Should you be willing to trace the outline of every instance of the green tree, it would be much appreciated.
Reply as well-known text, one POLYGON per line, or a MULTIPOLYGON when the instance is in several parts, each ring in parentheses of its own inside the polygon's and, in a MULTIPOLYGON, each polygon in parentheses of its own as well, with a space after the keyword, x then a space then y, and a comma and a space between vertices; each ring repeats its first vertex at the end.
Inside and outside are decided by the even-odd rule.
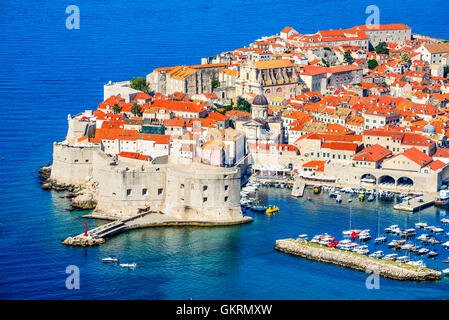
POLYGON ((141 112, 142 111, 141 106, 140 107, 137 103, 133 103, 133 106, 132 104, 130 111, 131 109, 131 113, 135 116, 139 115, 141 112))
POLYGON ((214 89, 220 87, 221 84, 220 84, 219 80, 215 79, 211 81, 212 93, 214 89))
POLYGON ((146 82, 145 78, 141 77, 136 77, 138 78, 133 78, 130 82, 130 87, 136 90, 142 91, 144 92, 148 92, 148 85, 146 82))
POLYGON ((375 52, 378 54, 389 54, 389 50, 386 42, 380 42, 375 48, 375 52))
POLYGON ((352 56, 350 51, 348 50, 347 50, 344 55, 344 61, 349 64, 351 64, 355 61, 354 60, 352 56))
POLYGON ((119 114, 121 111, 122 109, 117 103, 113 105, 112 110, 114 114, 119 114))
POLYGON ((376 68, 378 65, 378 64, 377 60, 373 59, 371 59, 367 61, 368 67, 368 68, 372 70, 376 68))
POLYGON ((251 105, 248 101, 241 97, 240 96, 237 100, 236 108, 234 108, 241 111, 250 112, 251 112, 251 105))
POLYGON ((409 57, 407 53, 403 53, 401 57, 403 61, 407 62, 409 59, 409 57))
POLYGON ((322 59, 322 63, 323 63, 325 67, 329 67, 329 63, 327 62, 328 61, 323 58, 322 59))

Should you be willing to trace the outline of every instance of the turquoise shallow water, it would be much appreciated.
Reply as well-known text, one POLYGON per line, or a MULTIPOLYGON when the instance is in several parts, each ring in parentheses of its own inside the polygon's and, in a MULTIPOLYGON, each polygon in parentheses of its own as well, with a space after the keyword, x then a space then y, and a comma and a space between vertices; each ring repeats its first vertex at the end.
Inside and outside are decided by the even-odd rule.
MULTIPOLYGON (((435 283, 406 283, 381 279, 381 290, 366 290, 364 273, 284 255, 273 250, 274 240, 306 232, 310 234, 326 232, 336 234, 348 227, 348 205, 337 206, 326 196, 316 198, 311 202, 291 198, 281 190, 262 190, 268 200, 281 206, 281 213, 273 218, 258 214, 251 225, 217 228, 166 228, 138 230, 115 237, 101 247, 88 249, 65 247, 59 243, 64 237, 80 232, 83 227, 82 212, 65 212, 68 202, 58 193, 41 191, 36 171, 51 160, 52 142, 61 140, 66 132, 66 114, 94 107, 102 100, 102 85, 110 80, 121 80, 147 74, 155 67, 182 64, 198 64, 201 57, 243 46, 261 36, 278 32, 288 24, 307 34, 320 29, 343 28, 364 23, 367 1, 346 1, 343 5, 330 1, 313 1, 293 2, 275 5, 270 1, 259 0, 254 2, 228 1, 167 1, 156 3, 139 0, 127 3, 115 0, 103 1, 77 1, 81 14, 80 30, 69 31, 65 27, 67 1, 35 2, 5 1, 0 4, 0 136, 0 239, 0 299, 11 299, 232 299, 447 299, 448 284, 446 280, 435 283), (79 266, 81 274, 81 290, 66 290, 65 285, 65 269, 70 263, 79 266), (100 259, 110 253, 138 263, 138 268, 133 271, 102 264, 100 259)), ((411 25, 416 32, 449 39, 447 1, 428 1, 424 7, 408 1, 384 1, 376 1, 381 10, 381 23, 401 22, 411 25)), ((375 230, 377 223, 376 203, 354 204, 354 223, 375 230)), ((383 227, 393 223, 404 223, 404 213, 394 212, 390 206, 383 206, 383 227)), ((430 208, 422 212, 428 223, 436 223, 447 211, 430 208)), ((97 222, 89 221, 91 227, 97 222)))

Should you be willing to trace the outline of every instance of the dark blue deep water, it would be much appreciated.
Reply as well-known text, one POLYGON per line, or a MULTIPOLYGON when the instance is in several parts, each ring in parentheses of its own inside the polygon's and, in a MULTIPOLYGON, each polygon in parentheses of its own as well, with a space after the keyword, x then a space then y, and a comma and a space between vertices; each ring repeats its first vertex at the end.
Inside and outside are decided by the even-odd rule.
MULTIPOLYGON (((19 1, 1 0, 0 5, 0 147, 0 299, 313 299, 441 299, 449 297, 449 280, 431 283, 410 283, 381 279, 379 290, 366 290, 364 273, 281 254, 273 250, 274 240, 306 232, 310 234, 325 232, 337 235, 348 226, 348 203, 338 206, 325 195, 316 197, 311 201, 290 198, 286 192, 278 189, 263 189, 260 196, 280 206, 282 212, 275 217, 256 215, 253 224, 222 228, 164 228, 139 230, 120 235, 100 247, 86 249, 63 246, 60 241, 67 236, 80 232, 83 227, 82 212, 65 212, 69 202, 58 193, 41 191, 36 171, 51 160, 52 142, 61 140, 66 134, 66 116, 96 106, 102 99, 103 83, 147 75, 155 67, 199 63, 202 57, 243 46, 261 36, 277 33, 288 24, 303 33, 312 33, 319 29, 342 28, 365 23, 365 7, 373 2, 347 0, 341 3, 330 1, 177 1, 120 1, 114 0, 78 1, 19 1), (135 271, 101 264, 101 258, 110 254, 139 263, 135 271), (66 290, 65 283, 67 265, 76 265, 81 269, 80 290, 66 290), (81 15, 79 30, 67 30, 65 8, 71 4, 78 5, 81 15)), ((423 2, 378 0, 381 23, 404 23, 410 25, 414 32, 449 39, 449 2, 433 0, 423 2)), ((353 201, 353 223, 362 227, 377 230, 377 207, 382 211, 382 227, 395 223, 404 224, 406 214, 392 211, 391 205, 353 201)), ((433 225, 447 212, 430 207, 422 212, 422 219, 433 225)), ((449 253, 440 249, 440 257, 428 264, 439 268, 443 267, 442 261, 449 253)), ((418 216, 409 214, 409 223, 417 222, 418 216)))

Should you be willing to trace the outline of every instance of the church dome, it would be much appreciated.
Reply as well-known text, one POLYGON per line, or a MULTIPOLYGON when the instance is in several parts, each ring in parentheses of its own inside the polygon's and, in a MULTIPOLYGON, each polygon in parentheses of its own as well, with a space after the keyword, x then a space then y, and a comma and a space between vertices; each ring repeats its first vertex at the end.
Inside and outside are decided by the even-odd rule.
POLYGON ((435 131, 436 131, 434 126, 430 124, 426 124, 428 125, 424 126, 422 132, 425 133, 435 133, 435 131))
POLYGON ((268 101, 266 97, 264 95, 258 94, 254 99, 252 105, 259 106, 266 106, 268 105, 268 101))

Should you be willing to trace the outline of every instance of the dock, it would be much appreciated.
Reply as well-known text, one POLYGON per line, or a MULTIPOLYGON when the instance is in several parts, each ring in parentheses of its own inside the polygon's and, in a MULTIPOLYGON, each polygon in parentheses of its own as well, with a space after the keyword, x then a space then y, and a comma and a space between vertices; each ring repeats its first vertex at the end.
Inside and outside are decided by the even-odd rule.
POLYGON ((303 196, 306 185, 305 182, 296 180, 293 186, 291 195, 295 197, 301 197, 303 196))
POLYGON ((285 239, 276 241, 275 249, 282 252, 302 257, 308 259, 337 265, 369 273, 374 273, 387 278, 406 281, 429 281, 441 279, 441 272, 436 270, 409 265, 397 262, 373 258, 360 254, 341 250, 334 248, 330 248, 309 242, 305 240, 285 239))
POLYGON ((410 212, 414 212, 425 208, 433 205, 435 201, 435 200, 429 196, 427 197, 423 197, 423 201, 421 202, 420 203, 417 199, 419 198, 415 198, 405 201, 404 201, 398 204, 394 205, 394 209, 397 210, 405 211, 410 212))

